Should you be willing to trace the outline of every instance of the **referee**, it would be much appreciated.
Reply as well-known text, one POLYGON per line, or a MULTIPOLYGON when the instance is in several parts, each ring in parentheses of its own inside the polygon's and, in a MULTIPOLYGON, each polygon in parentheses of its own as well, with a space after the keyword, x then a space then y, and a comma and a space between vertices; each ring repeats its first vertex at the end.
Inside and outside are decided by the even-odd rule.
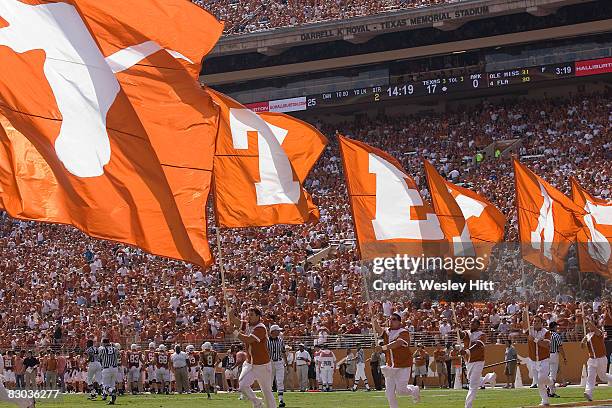
POLYGON ((286 358, 285 345, 283 339, 279 337, 280 333, 282 329, 276 324, 270 327, 270 335, 268 338, 268 350, 271 358, 272 374, 272 382, 276 381, 276 385, 279 401, 279 407, 281 408, 286 406, 284 400, 284 379, 286 363, 286 358))
POLYGON ((556 393, 556 389, 555 385, 560 364, 559 354, 561 355, 565 363, 567 361, 563 347, 563 342, 561 336, 557 331, 558 324, 552 321, 549 325, 549 329, 551 333, 550 356, 550 376, 551 384, 548 391, 549 397, 559 398, 560 396, 556 393))
POLYGON ((118 350, 114 345, 110 343, 109 339, 105 338, 102 342, 102 345, 99 349, 99 358, 102 369, 102 380, 104 389, 103 396, 103 400, 106 400, 108 394, 112 395, 108 405, 114 405, 116 400, 116 388, 115 390, 118 372, 117 365, 118 367, 118 350))
POLYGON ((99 348, 94 347, 94 343, 92 339, 87 339, 87 347, 85 351, 87 358, 88 362, 87 371, 87 384, 90 395, 87 399, 95 400, 97 395, 96 390, 99 386, 101 373, 101 366, 99 360, 99 348))

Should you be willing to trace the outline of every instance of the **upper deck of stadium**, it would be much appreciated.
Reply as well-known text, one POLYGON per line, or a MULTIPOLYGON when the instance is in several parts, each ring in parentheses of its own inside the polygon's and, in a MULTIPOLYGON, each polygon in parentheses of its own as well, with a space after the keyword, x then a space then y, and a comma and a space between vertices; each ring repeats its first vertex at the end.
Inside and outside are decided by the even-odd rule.
POLYGON ((291 75, 416 58, 434 55, 444 55, 488 48, 594 35, 609 32, 612 25, 612 2, 601 0, 484 0, 419 2, 415 8, 415 2, 371 2, 373 6, 353 12, 362 1, 350 2, 351 6, 339 6, 334 14, 306 18, 311 2, 289 1, 282 8, 275 2, 266 2, 251 10, 249 1, 231 5, 227 0, 222 0, 202 5, 220 18, 226 20, 226 33, 205 61, 203 82, 214 85, 291 75), (283 13, 291 16, 298 3, 304 9, 295 15, 301 18, 283 18, 283 13), (244 30, 235 28, 245 21, 266 21, 254 26, 246 24, 244 30), (227 10, 247 9, 240 19, 227 10))
POLYGON ((525 13, 539 17, 555 14, 561 7, 599 2, 594 0, 386 0, 371 1, 359 0, 349 1, 339 0, 325 4, 319 1, 271 0, 262 2, 227 0, 195 1, 225 23, 225 34, 211 55, 216 56, 255 50, 267 55, 277 54, 283 50, 294 46, 341 39, 357 44, 382 34, 431 27, 446 31, 451 31, 471 21, 525 13))
POLYGON ((461 0, 336 0, 328 3, 316 0, 277 0, 257 1, 216 0, 210 1, 194 0, 194 2, 209 10, 225 23, 225 34, 230 35, 252 33, 262 33, 285 28, 293 29, 300 28, 316 28, 317 26, 333 24, 341 20, 352 23, 360 19, 362 24, 390 18, 396 21, 381 25, 380 29, 384 30, 431 23, 443 23, 439 26, 452 25, 450 20, 466 21, 480 16, 508 14, 525 11, 539 15, 549 14, 559 7, 570 4, 584 3, 585 0, 461 0), (395 16, 401 16, 400 21, 395 16))

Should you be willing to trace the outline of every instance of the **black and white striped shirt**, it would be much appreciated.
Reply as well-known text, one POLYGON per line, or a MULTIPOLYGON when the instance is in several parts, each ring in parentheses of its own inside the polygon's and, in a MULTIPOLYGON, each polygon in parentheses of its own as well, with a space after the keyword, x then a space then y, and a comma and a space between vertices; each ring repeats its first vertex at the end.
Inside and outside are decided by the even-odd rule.
POLYGON ((101 346, 99 349, 99 358, 103 369, 113 367, 117 367, 118 363, 118 352, 116 348, 112 345, 108 345, 106 346, 101 346))
POLYGON ((99 352, 98 348, 91 346, 86 349, 86 353, 88 357, 88 362, 98 362, 99 360, 99 352))
POLYGON ((285 345, 283 340, 279 337, 274 338, 269 336, 268 341, 268 350, 270 354, 270 358, 274 361, 279 361, 283 359, 283 355, 285 350, 285 345))
POLYGON ((563 342, 560 334, 556 332, 551 332, 551 338, 550 353, 558 353, 559 349, 562 345, 563 342))

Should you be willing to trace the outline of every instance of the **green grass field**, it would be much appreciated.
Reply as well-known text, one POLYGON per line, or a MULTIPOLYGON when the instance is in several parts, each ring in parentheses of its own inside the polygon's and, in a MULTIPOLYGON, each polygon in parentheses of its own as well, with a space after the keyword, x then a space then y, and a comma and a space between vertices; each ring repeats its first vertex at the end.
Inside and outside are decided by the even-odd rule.
MULTIPOLYGON (((225 408, 229 407, 244 408, 250 408, 250 404, 245 401, 239 401, 236 394, 229 394, 221 393, 213 396, 212 400, 208 401, 205 394, 187 395, 153 396, 149 395, 129 396, 120 397, 117 401, 117 406, 140 408, 181 408, 196 407, 225 408)), ((353 393, 343 391, 330 393, 287 393, 285 399, 288 408, 329 408, 356 407, 379 408, 388 407, 384 392, 372 392, 368 393, 361 391, 353 393)), ((539 404, 538 390, 530 389, 513 390, 493 389, 479 391, 474 408, 495 408, 535 406, 539 404)), ((459 408, 464 406, 465 391, 429 389, 422 392, 422 402, 418 406, 424 408, 459 408)), ((99 399, 95 401, 88 401, 84 395, 67 395, 56 401, 41 401, 36 405, 44 408, 63 407, 75 407, 82 408, 107 406, 99 399)), ((578 406, 573 403, 584 403, 586 399, 582 397, 583 388, 570 387, 557 390, 561 398, 552 399, 551 404, 564 404, 564 406, 578 406)), ((612 387, 601 386, 596 388, 594 395, 595 399, 612 401, 612 387)), ((410 397, 401 397, 400 402, 400 407, 409 407, 414 406, 410 397)), ((593 401, 592 406, 607 406, 593 401)), ((10 406, 6 404, 0 404, 2 408, 10 406)), ((612 402, 608 402, 608 406, 612 406, 612 402)))

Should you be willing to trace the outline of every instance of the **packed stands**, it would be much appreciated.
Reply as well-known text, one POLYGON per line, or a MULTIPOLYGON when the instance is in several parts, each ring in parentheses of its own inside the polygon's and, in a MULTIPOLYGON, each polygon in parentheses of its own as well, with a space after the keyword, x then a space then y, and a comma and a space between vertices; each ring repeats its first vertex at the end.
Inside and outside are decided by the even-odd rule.
POLYGON ((199 0, 192 0, 197 4, 207 9, 220 20, 226 23, 225 32, 229 34, 237 34, 268 30, 274 28, 289 27, 312 23, 334 20, 338 20, 377 14, 404 9, 419 8, 451 3, 457 3, 463 0, 379 0, 375 1, 353 0, 336 0, 331 2, 315 1, 280 0, 258 1, 216 0, 209 1, 199 0))
MULTIPOLYGON (((574 175, 593 194, 610 200, 612 145, 612 93, 575 95, 568 99, 519 100, 470 106, 442 114, 369 119, 334 125, 322 122, 315 123, 332 141, 305 184, 321 209, 321 221, 315 225, 226 230, 221 233, 225 269, 232 302, 242 311, 252 304, 264 309, 266 322, 282 325, 286 338, 368 334, 370 317, 362 296, 362 283, 358 260, 353 244, 354 235, 335 135, 336 131, 386 150, 400 160, 427 197, 421 159, 429 159, 449 179, 483 193, 508 216, 507 240, 517 241, 512 172, 509 156, 476 162, 475 154, 496 140, 521 139, 520 154, 534 171, 567 193, 569 175, 574 175), (327 247, 326 256, 311 264, 305 260, 327 247)), ((105 337, 122 344, 156 342, 196 344, 206 338, 222 344, 226 322, 218 268, 205 269, 153 256, 129 247, 89 238, 71 227, 14 220, 0 212, 0 332, 0 349, 59 346, 83 348, 89 336, 99 341, 105 337)), ((581 322, 575 296, 608 296, 611 288, 600 278, 587 273, 579 280, 574 257, 566 273, 558 275, 538 271, 520 262, 517 254, 488 271, 506 286, 492 299, 470 302, 458 306, 457 315, 464 322, 474 315, 482 317, 491 331, 490 342, 498 342, 517 333, 525 298, 531 311, 558 321, 569 339, 576 334, 581 322), (514 288, 522 281, 524 290, 519 298, 514 288)), ((448 314, 448 304, 420 299, 399 298, 394 301, 375 301, 375 312, 382 316, 393 310, 404 312, 417 339, 430 344, 449 335, 448 325, 455 327, 448 314)))

